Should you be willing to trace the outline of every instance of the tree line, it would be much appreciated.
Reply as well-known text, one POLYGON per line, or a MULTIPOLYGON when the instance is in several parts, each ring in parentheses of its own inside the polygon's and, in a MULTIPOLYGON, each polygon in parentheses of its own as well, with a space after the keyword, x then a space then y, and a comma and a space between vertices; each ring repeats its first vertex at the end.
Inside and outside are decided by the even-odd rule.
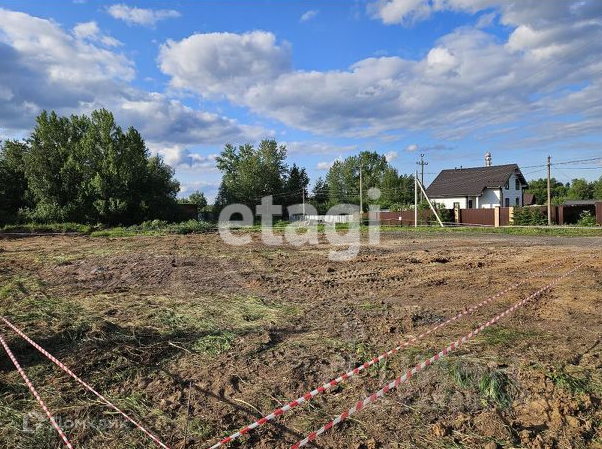
MULTIPOLYGON (((9 140, 0 144, 0 224, 14 222, 74 222, 90 224, 127 225, 154 219, 176 221, 182 217, 177 202, 194 203, 202 210, 218 212, 228 204, 241 203, 254 209, 264 196, 273 195, 274 203, 286 206, 307 202, 323 214, 333 205, 343 203, 360 204, 360 171, 363 185, 362 203, 366 212, 370 204, 379 204, 381 209, 400 210, 411 207, 414 197, 414 175, 399 174, 384 156, 374 151, 364 151, 333 163, 324 178, 316 179, 312 191, 308 190, 310 180, 305 168, 287 164, 287 148, 274 140, 262 140, 257 147, 250 144, 235 146, 227 143, 216 161, 222 177, 215 204, 208 207, 206 196, 198 191, 185 198, 176 199, 180 188, 173 171, 159 156, 152 156, 140 134, 133 126, 123 131, 109 111, 102 109, 87 115, 61 117, 53 112, 40 114, 29 137, 21 141, 9 140), (379 188, 380 195, 377 199, 367 194, 371 187, 379 188)), ((602 198, 602 178, 592 183, 580 178, 564 184, 552 178, 552 196, 555 204, 570 199, 602 198)), ((538 204, 544 204, 547 199, 547 180, 539 179, 530 182, 528 193, 533 193, 538 204)))
POLYGON ((140 133, 132 127, 124 130, 116 124, 114 117, 109 111, 102 109, 87 115, 61 117, 53 112, 43 112, 37 117, 35 126, 30 136, 22 141, 10 140, 2 143, 0 154, 0 222, 35 222, 42 223, 65 222, 117 224, 132 224, 151 219, 177 220, 178 216, 176 196, 180 187, 174 176, 174 171, 157 156, 151 156, 140 133))
MULTIPOLYGON (((551 194, 552 204, 557 205, 561 205, 567 200, 585 200, 598 199, 602 200, 602 175, 599 180, 590 182, 582 178, 573 179, 571 182, 563 183, 559 181, 555 178, 551 178, 551 194)), ((529 188, 525 191, 534 195, 536 204, 544 205, 547 204, 547 179, 545 178, 529 181, 529 188)))

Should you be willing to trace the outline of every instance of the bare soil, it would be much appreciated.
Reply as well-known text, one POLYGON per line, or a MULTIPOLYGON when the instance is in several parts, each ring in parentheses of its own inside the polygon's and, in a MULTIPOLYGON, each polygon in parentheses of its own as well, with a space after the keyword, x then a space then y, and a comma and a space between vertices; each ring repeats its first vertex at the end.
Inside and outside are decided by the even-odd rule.
MULTIPOLYGON (((492 303, 443 328, 400 353, 229 445, 233 447, 284 448, 293 444, 392 379, 583 261, 585 265, 558 285, 399 388, 317 439, 313 446, 325 448, 602 448, 602 243, 600 239, 474 235, 390 233, 376 246, 363 245, 359 256, 350 262, 328 261, 329 243, 301 247, 264 245, 256 233, 248 246, 234 247, 224 244, 217 235, 110 238, 47 236, 0 240, 0 311, 81 376, 145 424, 170 446, 191 448, 205 448, 279 406, 521 280, 525 283, 492 303), (558 261, 558 265, 542 275, 535 274, 558 261)), ((127 424, 2 325, 0 330, 52 411, 60 418, 75 446, 89 448, 151 448, 153 443, 127 424)), ((61 447, 58 439, 46 423, 23 433, 23 417, 31 421, 39 408, 6 356, 0 360, 0 447, 61 447)))

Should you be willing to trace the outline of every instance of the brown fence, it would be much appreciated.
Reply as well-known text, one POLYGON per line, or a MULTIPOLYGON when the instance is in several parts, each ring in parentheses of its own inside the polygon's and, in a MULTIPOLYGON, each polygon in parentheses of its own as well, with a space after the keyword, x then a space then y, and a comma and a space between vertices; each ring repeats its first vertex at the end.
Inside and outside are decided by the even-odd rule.
MULTIPOLYGON (((380 212, 380 219, 381 225, 394 226, 414 226, 414 210, 405 210, 407 211, 391 212, 380 212)), ((431 210, 420 210, 418 223, 421 224, 436 222, 436 219, 431 210)), ((450 214, 453 218, 453 209, 450 214)))
POLYGON ((509 226, 511 223, 510 218, 511 214, 510 213, 513 208, 507 207, 500 207, 500 211, 499 224, 501 226, 509 226))
POLYGON ((463 224, 485 225, 490 226, 495 226, 495 209, 460 209, 460 218, 459 222, 463 224))
MULTIPOLYGON (((602 225, 602 202, 598 202, 594 205, 556 206, 551 206, 551 215, 552 223, 561 225, 568 224, 576 224, 582 212, 588 210, 596 216, 597 223, 602 225)), ((474 225, 495 226, 495 209, 460 209, 458 224, 474 225)), ((414 211, 408 210, 409 211, 391 212, 380 212, 380 220, 382 225, 397 226, 414 226, 414 211)), ((513 207, 499 207, 499 226, 505 226, 512 225, 511 218, 513 207)), ((430 210, 421 210, 419 213, 419 224, 436 223, 436 219, 430 210)), ((547 206, 529 206, 529 208, 538 208, 544 217, 547 217, 547 206)), ((452 217, 451 221, 454 221, 454 210, 448 210, 448 215, 452 217)))
MULTIPOLYGON (((588 211, 594 215, 598 214, 598 208, 592 204, 586 205, 574 205, 566 206, 568 205, 558 206, 558 224, 562 225, 567 224, 576 224, 579 220, 581 215, 584 211, 588 211)), ((600 220, 597 221, 600 223, 600 220)))

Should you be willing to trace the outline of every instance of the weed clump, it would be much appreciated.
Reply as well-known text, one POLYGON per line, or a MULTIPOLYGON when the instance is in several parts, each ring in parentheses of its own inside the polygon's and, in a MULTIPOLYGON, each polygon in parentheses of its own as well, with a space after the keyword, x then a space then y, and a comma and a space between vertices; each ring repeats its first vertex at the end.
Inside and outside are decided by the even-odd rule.
POLYGON ((443 365, 448 374, 458 387, 478 393, 481 401, 484 405, 491 404, 495 405, 503 409, 510 407, 516 394, 516 385, 514 380, 510 378, 506 372, 497 368, 489 368, 478 363, 457 359, 452 359, 443 365))

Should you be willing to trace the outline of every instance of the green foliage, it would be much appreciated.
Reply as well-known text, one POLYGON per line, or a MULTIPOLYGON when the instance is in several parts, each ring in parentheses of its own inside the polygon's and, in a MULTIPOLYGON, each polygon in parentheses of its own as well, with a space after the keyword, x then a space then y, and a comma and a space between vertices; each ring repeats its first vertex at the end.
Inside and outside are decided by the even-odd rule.
POLYGON ((593 191, 593 195, 594 199, 602 201, 602 175, 594 184, 593 191))
POLYGON ((547 216, 543 213, 539 207, 515 207, 514 210, 513 224, 516 225, 532 226, 545 225, 547 224, 547 216))
POLYGON ((597 224, 596 218, 590 211, 586 210, 584 210, 580 215, 579 219, 577 223, 578 226, 596 226, 597 224))
POLYGON ((305 168, 300 168, 294 163, 288 174, 285 184, 285 192, 283 192, 282 200, 278 202, 284 205, 302 204, 303 200, 303 192, 307 193, 307 188, 309 184, 309 178, 306 172, 305 168))
POLYGON ((386 157, 375 152, 364 151, 356 156, 351 156, 342 161, 336 161, 330 169, 326 177, 326 183, 328 190, 328 199, 331 204, 342 203, 360 204, 359 189, 360 167, 362 172, 363 190, 364 196, 363 200, 364 210, 368 209, 369 204, 379 204, 383 208, 388 208, 391 204, 402 203, 409 203, 413 201, 414 177, 405 175, 399 176, 397 171, 387 162, 386 157), (380 198, 373 200, 367 197, 367 191, 374 186, 382 191, 380 198))
POLYGON ((273 140, 263 140, 256 150, 251 144, 242 145, 237 148, 230 144, 226 145, 220 156, 216 159, 218 168, 222 173, 222 181, 216 201, 216 206, 219 208, 229 204, 236 203, 245 204, 253 210, 260 199, 265 196, 283 192, 287 181, 288 171, 285 161, 287 152, 285 145, 279 145, 273 140))
POLYGON ((451 359, 442 365, 447 370, 448 374, 459 387, 476 391, 484 404, 494 404, 502 408, 509 408, 516 394, 516 386, 514 381, 503 371, 499 369, 490 369, 479 364, 459 359, 451 359))
POLYGON ((581 177, 580 179, 573 179, 567 195, 568 199, 579 200, 584 200, 593 199, 594 189, 594 183, 590 183, 581 177))
MULTIPOLYGON (((529 188, 525 190, 525 192, 534 194, 536 204, 542 205, 547 204, 547 179, 545 178, 529 181, 529 188)), ((553 203, 558 202, 562 203, 568 194, 569 186, 562 183, 551 177, 551 195, 553 203)))
POLYGON ((153 235, 176 234, 188 234, 209 232, 215 230, 215 225, 210 223, 196 220, 192 220, 176 223, 172 223, 162 220, 153 220, 144 222, 139 225, 134 225, 127 227, 118 227, 95 231, 91 233, 91 237, 129 237, 139 235, 153 235))
POLYGON ((197 190, 197 191, 191 193, 189 197, 183 198, 178 200, 179 203, 186 204, 194 204, 198 206, 199 211, 207 207, 208 203, 206 198, 203 192, 197 190))
POLYGON ((598 376, 592 376, 589 371, 570 365, 552 367, 546 375, 546 377, 559 387, 569 392, 574 395, 585 394, 593 394, 602 395, 602 379, 598 376))
POLYGON ((6 141, 0 148, 0 224, 16 221, 20 209, 29 206, 28 196, 27 181, 24 170, 24 158, 27 151, 27 145, 21 142, 13 141, 6 141))
POLYGON ((11 180, 11 192, 6 192, 6 185, 0 193, 0 207, 7 208, 13 215, 18 208, 21 220, 43 223, 66 222, 117 224, 132 224, 151 218, 175 219, 177 213, 175 197, 180 185, 173 177, 175 172, 158 157, 151 157, 140 134, 132 127, 125 132, 116 124, 113 115, 103 109, 92 112, 91 116, 60 117, 55 113, 42 112, 36 119, 36 125, 29 139, 24 143, 6 142, 2 149, 0 160, 1 174, 11 180), (7 198, 12 202, 6 206, 7 198))

